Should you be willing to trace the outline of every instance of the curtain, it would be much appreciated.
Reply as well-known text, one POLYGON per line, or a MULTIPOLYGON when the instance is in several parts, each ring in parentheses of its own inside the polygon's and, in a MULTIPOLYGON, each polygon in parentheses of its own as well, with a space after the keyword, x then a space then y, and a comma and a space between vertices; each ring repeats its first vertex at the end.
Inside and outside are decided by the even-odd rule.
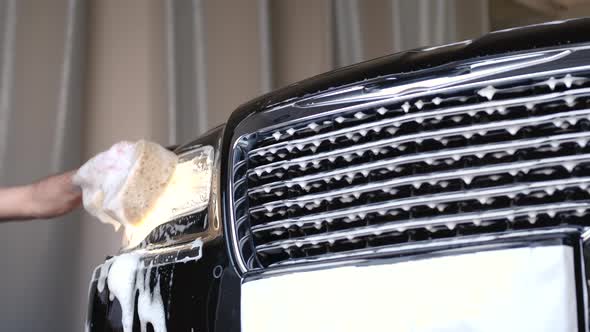
POLYGON ((253 0, 247 1, 217 0, 167 0, 168 44, 169 77, 167 91, 173 96, 169 111, 174 122, 170 132, 172 141, 185 141, 222 122, 240 104, 263 93, 329 70, 400 51, 423 46, 439 45, 475 37, 489 31, 488 0, 310 0, 288 1, 253 0))
MULTIPOLYGON (((13 185, 25 183, 58 172, 71 169, 80 163, 81 146, 80 141, 82 53, 82 4, 79 0, 37 1, 5 0, 0 3, 0 185, 13 185)), ((71 329, 70 314, 75 306, 70 295, 76 290, 77 252, 79 245, 77 241, 79 230, 77 213, 52 222, 4 223, 0 228, 0 287, 2 294, 0 298, 0 329, 4 331, 66 331, 71 329)))

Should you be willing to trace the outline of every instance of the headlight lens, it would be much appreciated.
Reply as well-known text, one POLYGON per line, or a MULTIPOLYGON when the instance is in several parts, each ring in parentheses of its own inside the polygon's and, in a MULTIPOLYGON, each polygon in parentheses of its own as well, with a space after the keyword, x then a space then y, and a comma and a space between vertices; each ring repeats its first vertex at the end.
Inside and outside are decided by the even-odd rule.
POLYGON ((214 156, 214 148, 209 145, 194 148, 179 155, 179 161, 173 174, 163 193, 158 199, 151 211, 147 213, 143 220, 136 225, 131 225, 125 229, 124 247, 135 247, 154 229, 160 225, 180 217, 205 210, 208 206, 210 198, 214 156))

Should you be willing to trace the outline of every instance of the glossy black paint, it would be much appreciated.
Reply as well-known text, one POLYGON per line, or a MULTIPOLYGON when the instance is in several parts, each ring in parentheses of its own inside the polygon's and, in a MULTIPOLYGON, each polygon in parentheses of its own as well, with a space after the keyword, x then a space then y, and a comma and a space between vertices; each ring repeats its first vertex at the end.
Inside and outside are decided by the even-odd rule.
MULTIPOLYGON (((160 266, 150 276, 153 286, 158 276, 162 286, 161 291, 167 314, 167 331, 192 331, 215 332, 240 331, 240 286, 244 277, 236 268, 236 258, 230 248, 228 230, 225 224, 231 214, 229 207, 228 186, 230 176, 230 153, 237 134, 235 130, 243 120, 256 113, 266 111, 278 105, 321 93, 350 84, 390 75, 408 77, 421 74, 426 70, 430 71, 454 62, 509 53, 568 44, 590 42, 590 19, 579 19, 557 24, 538 25, 509 31, 496 32, 475 40, 436 48, 416 50, 395 54, 341 69, 311 78, 263 96, 241 106, 231 115, 226 126, 217 128, 195 141, 179 147, 176 151, 181 152, 199 144, 210 144, 218 147, 216 160, 217 174, 210 209, 202 215, 194 218, 201 221, 202 228, 195 227, 192 232, 174 235, 172 243, 164 243, 162 237, 152 235, 142 246, 147 250, 184 243, 200 236, 204 237, 203 257, 199 260, 184 263, 174 262, 160 266)), ((95 279, 90 286, 89 298, 90 302, 88 315, 90 331, 122 331, 119 303, 109 301, 107 289, 101 293, 97 292, 95 279)), ((584 270, 579 250, 576 262, 577 269, 584 270)), ((575 241, 570 244, 576 248, 581 247, 581 243, 575 241)), ((139 321, 134 323, 134 331, 139 331, 139 321)))
MULTIPOLYGON (((203 256, 199 261, 179 262, 173 262, 151 269, 150 278, 151 288, 155 286, 158 278, 160 283, 160 290, 166 314, 168 331, 186 331, 192 328, 196 331, 239 331, 239 286, 241 282, 239 278, 229 266, 223 239, 219 238, 203 244, 203 256)), ((123 331, 121 324, 121 306, 117 300, 110 301, 108 287, 102 292, 97 292, 97 280, 90 285, 89 331, 123 331)), ((141 331, 137 311, 135 311, 133 331, 141 331)))

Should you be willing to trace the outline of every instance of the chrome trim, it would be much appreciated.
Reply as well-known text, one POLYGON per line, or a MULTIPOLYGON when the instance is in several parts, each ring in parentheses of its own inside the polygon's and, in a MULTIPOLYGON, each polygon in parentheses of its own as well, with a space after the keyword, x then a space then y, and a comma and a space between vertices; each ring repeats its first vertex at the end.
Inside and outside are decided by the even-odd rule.
POLYGON ((308 156, 300 157, 284 161, 275 162, 259 167, 265 169, 270 169, 280 167, 284 168, 294 165, 306 166, 313 162, 339 157, 344 157, 348 154, 360 155, 364 152, 385 147, 392 147, 397 148, 399 145, 410 142, 415 142, 420 143, 427 139, 435 139, 440 140, 445 137, 457 135, 469 138, 476 134, 483 135, 491 131, 504 129, 514 136, 522 127, 526 126, 560 122, 570 122, 577 123, 577 121, 590 117, 590 109, 585 109, 568 112, 559 113, 542 116, 521 119, 493 122, 479 125, 458 127, 433 131, 429 131, 370 142, 308 156))
POLYGON ((413 113, 398 117, 389 118, 374 122, 366 123, 359 125, 304 138, 281 142, 258 148, 249 151, 248 155, 262 155, 266 152, 274 153, 273 151, 283 148, 288 149, 299 145, 312 143, 319 140, 328 139, 333 140, 351 133, 359 133, 363 131, 376 130, 380 130, 386 126, 398 127, 402 124, 409 122, 416 121, 422 122, 426 119, 433 118, 439 120, 446 116, 465 114, 472 116, 481 111, 485 111, 489 114, 500 112, 505 108, 516 106, 527 105, 527 107, 532 108, 538 103, 558 100, 570 96, 590 96, 590 88, 582 88, 584 89, 569 90, 562 92, 552 93, 540 96, 520 98, 496 101, 492 101, 471 105, 437 109, 432 111, 413 113))
POLYGON ((236 227, 239 221, 248 217, 245 215, 236 221, 234 196, 235 188, 233 177, 234 154, 239 145, 240 141, 236 140, 230 145, 229 158, 229 164, 232 165, 231 172, 227 177, 229 186, 229 192, 227 196, 229 201, 229 208, 225 209, 229 212, 229 219, 226 223, 228 226, 230 240, 228 241, 229 245, 233 250, 233 254, 235 257, 234 264, 236 264, 239 271, 243 273, 249 271, 242 255, 242 251, 239 245, 239 241, 237 235, 237 231, 236 227))
MULTIPOLYGON (((500 240, 506 240, 525 239, 528 237, 532 237, 544 235, 551 235, 568 234, 572 235, 580 233, 581 228, 577 227, 557 227, 559 228, 526 230, 520 231, 514 231, 507 233, 492 233, 451 238, 439 239, 428 242, 414 243, 407 243, 383 247, 364 249, 320 256, 288 260, 271 266, 274 267, 302 264, 317 263, 327 261, 335 261, 339 259, 352 259, 359 258, 363 256, 380 255, 403 255, 415 251, 431 251, 454 247, 475 246, 489 243, 500 240)), ((282 269, 276 270, 272 269, 261 273, 265 275, 276 273, 287 273, 289 270, 282 269)))
MULTIPOLYGON (((364 93, 358 97, 341 97, 334 103, 324 103, 314 100, 313 107, 346 103, 361 101, 365 102, 371 100, 386 98, 393 95, 402 97, 419 93, 430 92, 435 89, 444 91, 445 88, 456 85, 483 78, 508 72, 551 62, 564 58, 573 53, 574 49, 563 49, 565 50, 549 51, 536 53, 525 58, 521 55, 513 56, 509 56, 503 59, 504 61, 487 62, 485 61, 467 66, 469 70, 468 74, 432 78, 404 84, 388 88, 381 89, 380 91, 371 93, 364 93)), ((333 92, 335 93, 323 95, 322 97, 339 95, 339 92, 333 92)), ((364 86, 359 86, 355 90, 360 92, 364 91, 364 86)), ((467 84, 461 87, 468 87, 471 85, 467 84)), ((300 102, 299 106, 305 105, 300 102)))
MULTIPOLYGON (((590 138, 590 133, 586 132, 578 133, 549 136, 540 138, 516 140, 498 144, 489 144, 473 145, 463 148, 450 149, 428 153, 420 153, 412 154, 386 159, 371 163, 370 165, 361 164, 347 167, 320 174, 314 174, 300 177, 294 180, 289 180, 273 182, 265 185, 270 190, 277 188, 283 185, 287 187, 294 185, 322 179, 330 180, 340 176, 346 176, 346 174, 354 174, 366 172, 388 166, 392 167, 408 163, 422 161, 430 161, 443 160, 447 158, 455 158, 470 155, 483 156, 489 153, 506 151, 508 154, 512 154, 519 149, 530 148, 538 148, 545 144, 549 144, 556 145, 560 143, 565 143, 576 142, 579 146, 584 147, 590 138)), ((255 187, 253 193, 265 191, 263 188, 255 187)))
POLYGON ((554 215, 561 212, 572 211, 576 211, 577 216, 590 208, 590 200, 573 203, 549 204, 523 206, 513 208, 490 210, 472 213, 464 213, 456 215, 444 215, 440 217, 432 217, 409 220, 396 221, 391 223, 378 225, 359 227, 351 229, 308 236, 304 238, 298 238, 276 241, 257 246, 257 250, 262 252, 277 249, 286 249, 290 247, 300 247, 306 245, 316 245, 322 243, 327 243, 332 244, 336 241, 346 239, 351 240, 357 237, 363 236, 378 235, 391 232, 401 232, 410 229, 425 228, 432 231, 437 227, 443 227, 451 229, 460 224, 469 224, 480 225, 493 220, 506 219, 513 222, 516 217, 526 216, 530 218, 529 222, 533 224, 535 220, 536 216, 543 214, 554 215))
POLYGON ((330 223, 335 219, 340 218, 361 219, 370 213, 385 213, 390 210, 395 209, 400 209, 406 211, 415 206, 423 205, 433 208, 437 208, 437 203, 442 203, 456 201, 478 200, 482 204, 487 202, 488 199, 499 196, 507 196, 512 198, 519 194, 527 194, 533 191, 539 190, 548 193, 551 191, 564 189, 569 186, 577 186, 584 190, 588 189, 590 185, 590 177, 582 177, 578 178, 562 179, 557 180, 533 182, 515 185, 498 186, 489 188, 460 191, 455 191, 438 194, 427 195, 416 197, 404 198, 390 202, 368 204, 364 206, 343 209, 295 218, 291 218, 274 221, 265 224, 252 226, 251 228, 254 233, 279 227, 284 229, 294 226, 301 227, 305 225, 316 224, 324 222, 330 223))
MULTIPOLYGON (((269 126, 261 129, 261 132, 267 132, 275 130, 280 127, 288 126, 294 123, 313 121, 314 118, 328 116, 338 113, 358 111, 370 108, 378 108, 387 104, 391 104, 422 97, 436 93, 448 93, 460 89, 470 89, 512 82, 521 80, 532 79, 554 75, 556 76, 573 72, 577 72, 590 70, 590 65, 583 65, 585 66, 570 67, 554 70, 542 71, 526 74, 512 76, 509 78, 503 78, 491 79, 467 84, 459 86, 452 86, 404 95, 375 100, 369 100, 359 99, 358 103, 318 114, 314 114, 278 124, 269 126)), ((304 99, 302 101, 278 106, 265 110, 267 112, 274 112, 280 109, 289 107, 306 108, 310 109, 311 114, 313 110, 322 109, 320 106, 326 106, 312 100, 304 99)), ((590 52, 590 46, 583 49, 590 52)), ((309 97, 313 99, 318 97, 309 97)), ((382 79, 387 81, 387 78, 382 79)))
POLYGON ((526 173, 543 167, 562 166, 572 170, 579 162, 590 161, 590 154, 581 154, 560 157, 540 159, 519 162, 496 164, 485 166, 465 168, 460 170, 443 171, 435 173, 430 173, 413 176, 398 177, 385 181, 374 182, 362 185, 352 186, 330 191, 326 191, 316 194, 310 194, 291 199, 286 199, 282 200, 278 203, 272 202, 263 204, 250 210, 251 212, 270 211, 279 207, 288 207, 292 206, 307 207, 307 203, 313 203, 314 208, 324 201, 329 201, 336 198, 344 198, 351 195, 357 196, 364 193, 376 190, 385 191, 389 189, 405 185, 410 185, 417 189, 424 183, 435 184, 443 180, 458 179, 469 185, 475 177, 486 175, 508 173, 515 176, 518 172, 526 173))

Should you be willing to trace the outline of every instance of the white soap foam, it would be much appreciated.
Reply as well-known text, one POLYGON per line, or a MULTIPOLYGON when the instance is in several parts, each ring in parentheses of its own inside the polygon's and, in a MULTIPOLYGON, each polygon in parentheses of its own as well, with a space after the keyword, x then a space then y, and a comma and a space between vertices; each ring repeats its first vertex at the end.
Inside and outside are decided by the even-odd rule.
MULTIPOLYGON (((126 253, 113 257, 96 269, 100 269, 96 287, 98 292, 104 292, 106 283, 109 293, 109 299, 113 301, 117 299, 121 307, 121 321, 124 332, 131 332, 133 328, 133 320, 135 309, 138 313, 142 332, 147 331, 147 325, 151 324, 155 332, 166 332, 166 313, 161 294, 160 276, 153 260, 146 270, 142 261, 142 257, 147 257, 150 251, 138 250, 131 253, 126 253), (153 288, 150 287, 150 277, 155 274, 156 282, 153 288), (136 293, 138 298, 137 309, 135 305, 136 293)), ((176 253, 172 255, 175 263, 184 263, 201 259, 203 255, 203 241, 200 237, 191 243, 175 249, 176 253), (179 252, 188 250, 195 253, 178 260, 179 252)), ((173 268, 167 286, 172 289, 173 281, 173 268)))
POLYGON ((154 286, 153 293, 150 289, 150 278, 152 270, 152 266, 144 273, 140 270, 137 271, 136 284, 135 290, 138 292, 138 301, 137 310, 142 332, 147 331, 147 324, 150 323, 152 325, 154 332, 165 332, 166 330, 164 307, 160 292, 160 278, 158 275, 156 285, 154 286))
POLYGON ((478 91, 478 94, 483 97, 487 98, 488 100, 492 100, 494 96, 497 91, 494 87, 490 85, 478 91))
POLYGON ((104 289, 109 270, 111 266, 113 259, 110 259, 104 262, 100 267, 99 265, 100 273, 99 278, 97 282, 97 290, 101 293, 104 289))
POLYGON ((146 331, 148 322, 152 325, 155 332, 166 332, 165 312, 161 295, 159 278, 153 290, 149 287, 149 281, 152 270, 151 266, 146 270, 141 267, 141 254, 139 252, 122 254, 111 259, 101 266, 101 275, 97 289, 100 293, 104 288, 104 281, 100 282, 105 273, 109 292, 109 299, 113 301, 117 299, 121 307, 121 321, 124 332, 132 332, 133 328, 133 319, 135 308, 135 295, 138 294, 138 301, 137 310, 141 325, 141 332, 146 331))
POLYGON ((136 278, 136 274, 139 263, 140 255, 135 253, 129 253, 127 254, 123 254, 113 259, 111 267, 108 274, 107 284, 109 289, 111 302, 116 298, 120 303, 122 314, 122 324, 124 332, 132 332, 134 307, 134 293, 136 278))

